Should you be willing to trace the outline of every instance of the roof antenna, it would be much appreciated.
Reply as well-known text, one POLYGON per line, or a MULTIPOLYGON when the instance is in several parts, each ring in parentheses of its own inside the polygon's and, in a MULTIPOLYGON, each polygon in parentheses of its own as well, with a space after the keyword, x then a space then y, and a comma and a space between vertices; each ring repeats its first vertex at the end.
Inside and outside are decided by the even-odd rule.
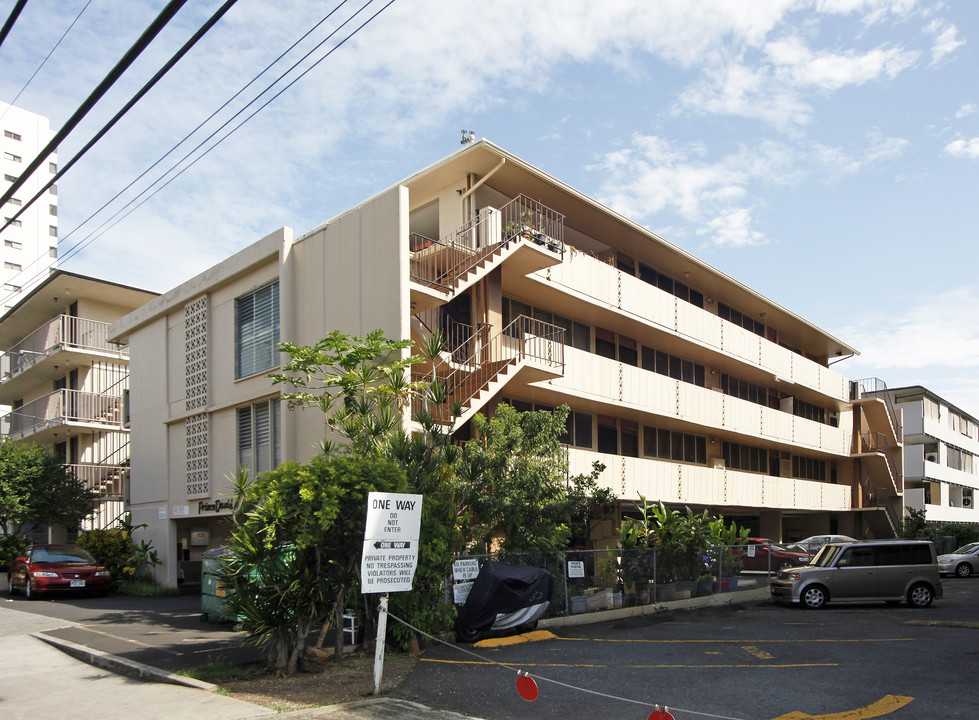
POLYGON ((465 129, 461 130, 462 135, 461 145, 466 145, 474 143, 476 140, 476 136, 475 131, 471 130, 466 130, 465 129))

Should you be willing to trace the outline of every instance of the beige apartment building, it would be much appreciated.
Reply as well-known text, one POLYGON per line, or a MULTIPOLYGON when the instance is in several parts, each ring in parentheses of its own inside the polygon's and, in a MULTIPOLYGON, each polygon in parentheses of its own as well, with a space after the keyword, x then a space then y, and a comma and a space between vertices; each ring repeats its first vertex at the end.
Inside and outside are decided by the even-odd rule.
POLYGON ((451 341, 438 371, 465 410, 451 429, 460 438, 468 436, 471 416, 506 401, 521 409, 571 407, 566 437, 571 472, 587 472, 595 459, 607 465, 600 481, 620 497, 620 513, 632 511, 639 497, 735 516, 759 535, 784 540, 831 532, 863 537, 889 535, 901 511, 900 428, 878 382, 852 382, 829 366, 856 350, 666 240, 483 139, 464 148, 297 238, 285 227, 112 324, 110 339, 132 348, 132 467, 130 508, 165 559, 159 579, 174 584, 181 560, 191 566, 226 536, 222 518, 230 512, 228 477, 242 464, 257 473, 285 460, 305 461, 314 454, 326 430, 321 414, 309 410, 289 412, 265 374, 279 367, 278 340, 310 344, 334 330, 360 335, 379 328, 389 337, 420 341, 437 329, 451 341))
MULTIPOLYGON (((125 419, 129 385, 129 349, 108 342, 108 325, 157 295, 153 293, 56 269, 0 317, 0 403, 11 408, 0 419, 0 438, 39 444, 55 454, 89 488, 100 495, 91 515, 82 522, 81 530, 110 527, 126 512, 129 471, 129 429, 125 419)), ((74 528, 38 526, 30 535, 36 542, 64 542, 74 538, 74 528)))

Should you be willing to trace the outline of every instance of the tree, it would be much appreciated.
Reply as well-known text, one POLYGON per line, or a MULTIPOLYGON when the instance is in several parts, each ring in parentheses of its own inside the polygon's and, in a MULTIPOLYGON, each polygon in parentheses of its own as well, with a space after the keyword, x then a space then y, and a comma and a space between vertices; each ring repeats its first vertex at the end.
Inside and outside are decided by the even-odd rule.
POLYGON ((241 497, 228 545, 232 553, 220 577, 229 589, 225 604, 252 640, 268 650, 268 668, 280 676, 294 674, 308 634, 314 625, 325 618, 342 614, 347 591, 356 581, 363 540, 368 492, 404 492, 407 488, 404 472, 396 463, 380 457, 318 456, 308 464, 286 463, 240 487, 241 497))
POLYGON ((97 495, 85 489, 83 483, 41 446, 12 440, 0 441, 0 532, 3 536, 20 535, 32 524, 58 525, 71 528, 76 527, 84 517, 90 513, 97 495))
POLYGON ((559 437, 564 433, 569 407, 562 406, 553 411, 518 412, 507 404, 500 404, 491 420, 477 414, 474 421, 478 438, 467 442, 458 467, 462 501, 466 513, 471 547, 474 551, 489 552, 497 547, 506 552, 551 552, 567 548, 571 542, 575 525, 580 539, 595 509, 609 506, 615 497, 610 492, 598 490, 597 480, 602 468, 596 466, 591 474, 569 479, 566 456, 559 437))

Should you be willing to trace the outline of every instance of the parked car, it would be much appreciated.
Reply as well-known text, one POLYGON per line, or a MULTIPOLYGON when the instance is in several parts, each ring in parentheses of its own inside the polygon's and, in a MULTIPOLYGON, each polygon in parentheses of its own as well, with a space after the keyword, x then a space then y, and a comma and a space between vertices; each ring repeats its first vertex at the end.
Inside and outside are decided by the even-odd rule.
POLYGON ((974 573, 979 572, 979 542, 975 542, 963 546, 948 554, 938 556, 939 569, 942 574, 954 574, 959 577, 968 577, 974 573))
POLYGON ((815 555, 819 549, 828 543, 837 543, 856 542, 856 539, 845 535, 814 535, 799 541, 788 543, 788 547, 815 555))
POLYGON ((9 569, 9 591, 11 596, 22 590, 28 599, 35 599, 39 594, 57 591, 61 592, 106 594, 110 591, 111 579, 110 572, 85 549, 76 545, 34 545, 22 556, 15 559, 9 569))
POLYGON ((883 600, 891 604, 906 600, 909 606, 919 608, 929 607, 933 600, 942 598, 943 590, 934 546, 930 541, 882 540, 847 543, 831 543, 824 545, 808 566, 781 570, 771 583, 770 592, 774 601, 801 604, 812 609, 822 608, 829 601, 858 601, 883 600))
POLYGON ((777 571, 783 568, 799 566, 808 564, 812 556, 808 553, 791 549, 779 543, 763 538, 748 538, 747 545, 754 548, 754 556, 751 555, 751 550, 738 550, 737 555, 742 561, 742 569, 757 571, 777 571))

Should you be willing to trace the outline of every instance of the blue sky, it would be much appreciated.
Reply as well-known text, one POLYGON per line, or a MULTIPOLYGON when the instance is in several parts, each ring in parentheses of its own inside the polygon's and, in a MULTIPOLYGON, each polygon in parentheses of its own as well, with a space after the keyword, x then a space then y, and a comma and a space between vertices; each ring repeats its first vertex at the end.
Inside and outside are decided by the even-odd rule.
MULTIPOLYGON (((979 172, 979 4, 930 0, 659 0, 655 2, 395 0, 380 16, 186 173, 63 265, 68 269, 163 292, 284 224, 303 232, 458 148, 461 128, 475 132, 643 224, 862 351, 835 367, 851 378, 879 377, 892 387, 919 383, 979 416, 979 280, 976 276, 979 172)), ((101 223, 75 229, 332 9, 332 2, 240 0, 220 24, 59 184, 62 254, 101 223)), ((16 104, 62 124, 160 10, 165 0, 94 0, 16 104)), ((87 0, 31 0, 0 51, 0 99, 10 102, 87 0)), ((190 0, 163 34, 59 151, 67 159, 220 4, 217 0, 190 0)), ((361 7, 364 1, 344 5, 324 27, 333 28, 361 7)), ((382 6, 376 1, 348 26, 348 32, 382 6)), ((0 0, 0 14, 5 19, 15 0, 0 0)))

